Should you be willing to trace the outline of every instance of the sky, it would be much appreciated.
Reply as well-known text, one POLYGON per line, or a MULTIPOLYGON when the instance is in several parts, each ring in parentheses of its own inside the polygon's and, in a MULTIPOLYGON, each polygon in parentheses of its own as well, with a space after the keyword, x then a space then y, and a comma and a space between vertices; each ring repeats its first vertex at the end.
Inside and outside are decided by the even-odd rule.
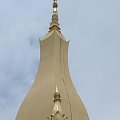
MULTIPOLYGON (((59 11, 59 21, 61 28, 62 33, 63 33, 67 40, 70 40, 69 53, 69 66, 72 79, 75 86, 80 96, 83 101, 88 113, 90 120, 120 120, 120 6, 120 0, 70 0, 58 0, 59 6, 58 13, 59 11)), ((52 0, 0 0, 0 120, 15 120, 16 115, 19 108, 23 100, 30 88, 35 78, 38 68, 40 56, 39 45, 39 40, 48 32, 49 24, 51 20, 52 10, 52 0)))

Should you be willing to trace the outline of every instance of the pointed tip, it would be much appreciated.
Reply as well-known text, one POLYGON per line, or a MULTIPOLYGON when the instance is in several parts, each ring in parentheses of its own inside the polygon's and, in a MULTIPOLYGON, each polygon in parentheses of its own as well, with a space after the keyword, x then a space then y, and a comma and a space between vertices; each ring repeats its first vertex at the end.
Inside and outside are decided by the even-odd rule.
POLYGON ((57 85, 56 84, 56 88, 55 92, 58 93, 59 93, 57 85))
POLYGON ((53 0, 53 12, 55 12, 56 14, 57 10, 58 5, 57 0, 53 0))

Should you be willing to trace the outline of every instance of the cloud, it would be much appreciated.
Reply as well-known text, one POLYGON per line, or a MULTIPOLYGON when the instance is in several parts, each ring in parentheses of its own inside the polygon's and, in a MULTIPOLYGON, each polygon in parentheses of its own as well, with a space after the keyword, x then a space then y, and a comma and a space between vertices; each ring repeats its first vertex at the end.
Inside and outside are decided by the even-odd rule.
MULTIPOLYGON (((72 78, 77 90, 81 97, 86 107, 89 114, 91 120, 107 120, 105 119, 114 120, 112 119, 118 120, 120 119, 119 114, 120 108, 117 106, 120 106, 120 93, 119 95, 120 87, 120 48, 120 33, 119 35, 120 27, 120 6, 119 8, 120 1, 116 0, 102 0, 97 1, 93 0, 89 1, 87 0, 81 1, 77 0, 73 2, 74 1, 65 1, 61 0, 59 3, 59 17, 62 31, 67 39, 70 39, 69 58, 69 63, 71 75, 72 78), (75 52, 79 49, 79 53, 75 52)), ((52 10, 50 5, 52 5, 52 1, 42 1, 37 0, 33 1, 23 0, 19 1, 15 0, 0 0, 0 55, 0 118, 3 120, 14 120, 17 112, 19 108, 22 101, 29 90, 35 78, 36 73, 38 68, 39 60, 39 38, 41 38, 47 33, 51 17, 52 10)))

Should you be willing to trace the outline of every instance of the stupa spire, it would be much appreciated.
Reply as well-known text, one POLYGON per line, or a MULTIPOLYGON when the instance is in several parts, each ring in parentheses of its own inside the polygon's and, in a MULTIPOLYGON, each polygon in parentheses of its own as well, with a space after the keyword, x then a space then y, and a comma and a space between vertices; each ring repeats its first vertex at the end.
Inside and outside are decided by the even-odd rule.
POLYGON ((50 33, 53 29, 54 30, 60 31, 59 22, 58 23, 59 18, 58 20, 58 14, 57 10, 58 6, 57 0, 53 0, 53 10, 52 19, 50 20, 52 20, 50 24, 49 31, 50 33))

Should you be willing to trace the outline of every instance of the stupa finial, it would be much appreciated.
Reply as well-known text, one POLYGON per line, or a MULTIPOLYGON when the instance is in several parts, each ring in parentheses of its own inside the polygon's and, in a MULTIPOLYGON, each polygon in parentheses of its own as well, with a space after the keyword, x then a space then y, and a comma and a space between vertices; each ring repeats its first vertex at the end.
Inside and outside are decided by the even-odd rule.
POLYGON ((53 12, 55 12, 56 14, 57 10, 58 5, 57 0, 54 0, 53 3, 53 12))
POLYGON ((59 19, 58 18, 58 14, 57 10, 58 6, 57 0, 53 0, 53 9, 52 22, 50 23, 49 32, 52 32, 50 31, 55 30, 60 31, 60 29, 58 21, 59 19))

